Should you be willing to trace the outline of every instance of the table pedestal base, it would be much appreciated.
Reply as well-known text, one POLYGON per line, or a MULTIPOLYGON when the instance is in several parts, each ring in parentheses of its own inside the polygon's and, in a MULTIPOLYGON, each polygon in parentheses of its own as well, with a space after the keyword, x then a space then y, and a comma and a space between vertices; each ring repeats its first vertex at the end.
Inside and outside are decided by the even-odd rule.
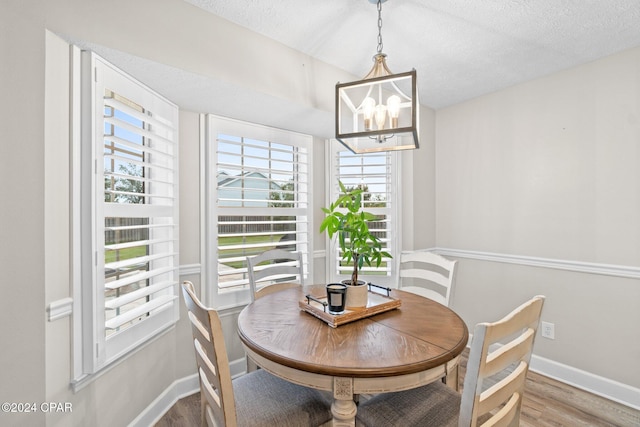
POLYGON ((331 409, 333 416, 333 427, 354 427, 357 407, 353 399, 353 379, 345 377, 334 377, 333 391, 334 401, 331 407, 331 409))

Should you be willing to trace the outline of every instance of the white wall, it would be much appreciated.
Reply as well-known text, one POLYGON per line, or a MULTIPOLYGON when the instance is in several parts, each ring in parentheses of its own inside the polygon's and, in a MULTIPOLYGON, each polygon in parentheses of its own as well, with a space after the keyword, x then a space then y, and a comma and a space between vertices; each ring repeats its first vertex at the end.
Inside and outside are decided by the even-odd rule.
MULTIPOLYGON (((2 97, 0 104, 0 201, 1 205, 0 248, 1 285, 0 320, 3 326, 0 331, 0 402, 41 402, 45 400, 45 389, 41 385, 45 376, 45 358, 44 351, 45 329, 44 318, 45 296, 43 283, 45 278, 44 181, 45 176, 44 149, 44 115, 45 57, 44 18, 40 16, 29 16, 22 14, 17 1, 0 3, 0 37, 1 41, 0 90, 2 97)), ((1 425, 43 425, 45 414, 6 414, 2 412, 0 416, 1 425)), ((42 1, 33 1, 32 8, 44 8, 42 1)))
POLYGON ((435 214, 436 166, 437 162, 436 151, 436 111, 427 107, 423 107, 420 112, 420 145, 418 150, 404 152, 402 159, 401 183, 400 188, 402 196, 402 207, 403 211, 402 222, 402 250, 434 248, 436 240, 436 218, 435 214))
POLYGON ((480 321, 496 319, 529 297, 542 292, 547 298, 542 319, 555 323, 555 341, 537 338, 535 354, 635 388, 640 388, 640 370, 635 368, 640 355, 640 164, 640 49, 634 49, 607 58, 437 111, 436 245, 470 257, 461 259, 454 305, 470 326, 480 321), (569 270, 521 265, 540 261, 569 270), (513 264, 482 260, 488 253, 497 254, 493 259, 517 263, 513 264), (606 265, 614 266, 604 274, 584 273, 589 267, 604 272, 606 265), (634 278, 615 277, 628 271, 634 278))
MULTIPOLYGON (((0 147, 2 218, 0 256, 3 271, 1 304, 0 401, 19 402, 70 401, 75 411, 65 415, 30 414, 22 416, 0 413, 1 425, 127 425, 175 382, 194 372, 188 326, 183 316, 178 326, 151 342, 75 394, 69 389, 71 337, 68 318, 46 323, 46 308, 51 302, 70 295, 68 243, 68 194, 55 181, 66 179, 65 163, 68 101, 65 97, 66 43, 45 30, 202 75, 235 88, 239 86, 309 113, 295 117, 295 130, 306 132, 331 115, 333 88, 346 74, 198 10, 181 0, 88 2, 77 0, 24 1, 10 0, 0 3, 2 46, 0 74, 3 142, 0 147), (139 393, 122 392, 144 384, 139 393), (151 27, 158 22, 163 31, 151 27)), ((637 266, 639 246, 638 149, 638 50, 440 111, 423 114, 421 150, 403 154, 403 179, 414 176, 413 184, 402 185, 405 200, 414 210, 406 215, 405 247, 445 247, 637 266)), ((637 326, 638 281, 472 261, 462 261, 454 304, 469 324, 502 314, 505 308, 531 293, 542 292, 549 296, 544 314, 557 325, 555 342, 537 341, 542 355, 638 387, 638 380, 629 369, 640 357, 638 346, 628 339, 637 326), (604 322, 590 321, 588 333, 581 326, 589 311, 603 309, 604 322), (611 349, 615 349, 616 363, 602 363, 611 360, 611 349), (585 357, 573 357, 577 347, 585 357)), ((198 114, 180 113, 181 263, 197 286, 200 260, 198 114)), ((324 188, 323 133, 316 133, 314 201, 317 207, 324 188)), ((237 117, 274 125, 292 119, 284 113, 281 117, 237 117)), ((321 254, 325 241, 317 235, 314 250, 321 254)), ((322 274, 322 258, 316 258, 316 274, 322 274)))

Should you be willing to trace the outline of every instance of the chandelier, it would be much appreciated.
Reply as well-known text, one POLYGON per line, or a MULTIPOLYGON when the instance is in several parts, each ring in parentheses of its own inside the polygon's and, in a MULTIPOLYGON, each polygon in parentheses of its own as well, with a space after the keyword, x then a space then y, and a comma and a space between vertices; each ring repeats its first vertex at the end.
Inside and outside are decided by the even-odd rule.
POLYGON ((381 5, 384 0, 368 0, 372 3, 377 3, 378 19, 378 37, 377 54, 373 56, 374 66, 362 80, 346 83, 336 83, 335 101, 336 105, 336 139, 355 153, 361 153, 415 149, 419 146, 418 138, 419 106, 415 70, 393 75, 386 63, 386 54, 383 54, 381 5))

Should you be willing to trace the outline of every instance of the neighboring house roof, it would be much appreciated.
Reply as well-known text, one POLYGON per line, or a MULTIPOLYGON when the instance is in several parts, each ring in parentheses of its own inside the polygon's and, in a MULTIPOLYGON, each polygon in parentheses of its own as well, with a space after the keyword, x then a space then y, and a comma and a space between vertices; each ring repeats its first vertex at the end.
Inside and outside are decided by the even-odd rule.
MULTIPOLYGON (((235 176, 231 176, 222 171, 218 177, 218 188, 231 186, 235 183, 243 179, 251 178, 255 178, 264 180, 268 180, 267 176, 259 172, 251 171, 253 172, 246 172, 240 175, 235 176)), ((275 189, 280 189, 281 187, 279 184, 273 181, 270 181, 270 188, 275 189)))

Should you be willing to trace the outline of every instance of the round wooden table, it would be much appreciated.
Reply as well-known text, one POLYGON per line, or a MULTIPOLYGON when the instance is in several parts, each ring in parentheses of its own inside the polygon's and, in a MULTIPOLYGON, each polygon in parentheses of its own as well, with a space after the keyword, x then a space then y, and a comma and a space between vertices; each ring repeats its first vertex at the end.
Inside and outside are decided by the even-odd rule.
POLYGON ((238 317, 238 329, 240 338, 250 359, 268 371, 291 382, 333 392, 332 412, 334 417, 334 426, 354 426, 357 407, 353 399, 354 395, 404 390, 421 386, 446 377, 447 383, 457 389, 457 368, 458 360, 468 341, 468 330, 463 320, 449 308, 421 296, 393 289, 390 296, 401 300, 401 307, 333 328, 323 321, 300 309, 298 304, 306 294, 326 296, 324 286, 293 288, 267 295, 246 306, 238 317))

